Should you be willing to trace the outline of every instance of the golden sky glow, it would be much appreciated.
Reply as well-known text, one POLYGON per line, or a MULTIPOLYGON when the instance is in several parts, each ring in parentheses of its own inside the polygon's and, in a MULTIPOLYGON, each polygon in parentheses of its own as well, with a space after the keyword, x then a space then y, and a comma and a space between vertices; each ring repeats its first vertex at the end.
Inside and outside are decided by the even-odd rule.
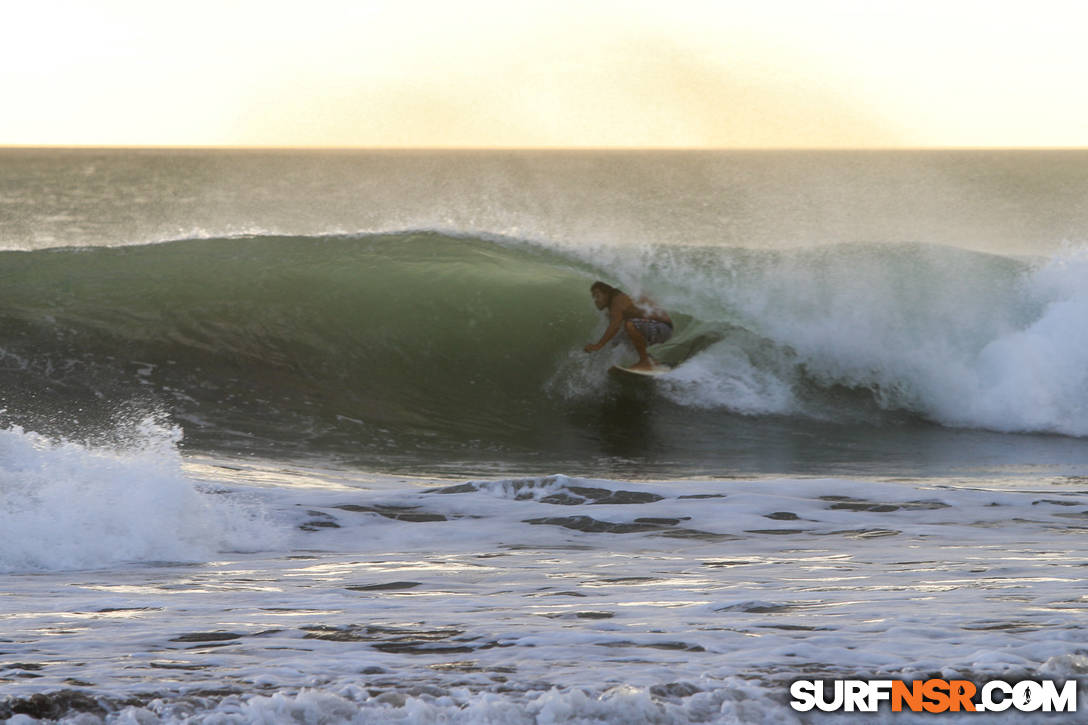
POLYGON ((39 0, 6 5, 0 57, 0 145, 214 145, 406 147, 715 147, 1088 146, 1088 45, 1084 41, 1088 7, 1082 2, 1012 2, 964 0, 658 0, 440 1, 422 0, 195 0, 181 4, 139 0, 39 0))

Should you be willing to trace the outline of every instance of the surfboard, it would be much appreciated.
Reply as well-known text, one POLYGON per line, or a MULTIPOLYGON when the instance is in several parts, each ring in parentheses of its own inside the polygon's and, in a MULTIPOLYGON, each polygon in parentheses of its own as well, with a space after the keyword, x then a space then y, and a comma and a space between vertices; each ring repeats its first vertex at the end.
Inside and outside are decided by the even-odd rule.
POLYGON ((653 369, 649 370, 633 369, 628 367, 616 365, 609 368, 610 373, 618 377, 632 379, 642 379, 646 380, 654 378, 669 372, 673 369, 672 366, 662 363, 656 363, 653 369))

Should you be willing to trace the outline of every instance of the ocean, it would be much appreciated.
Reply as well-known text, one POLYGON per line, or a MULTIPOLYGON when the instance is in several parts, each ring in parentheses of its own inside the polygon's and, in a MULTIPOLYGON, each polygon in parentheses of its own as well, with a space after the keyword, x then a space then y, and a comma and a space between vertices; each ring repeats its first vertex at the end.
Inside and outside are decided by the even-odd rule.
MULTIPOLYGON (((791 708, 790 684, 799 679, 1074 681, 1088 673, 1088 324, 1088 151, 447 151, 0 149, 0 720, 88 723, 654 723, 979 722, 977 713, 825 713, 791 708), (596 279, 654 298, 676 321, 676 335, 650 352, 675 370, 653 381, 618 380, 607 368, 635 359, 628 342, 585 353, 606 327, 588 292, 596 279)), ((1076 714, 1005 711, 987 722, 1074 722, 1076 714)))

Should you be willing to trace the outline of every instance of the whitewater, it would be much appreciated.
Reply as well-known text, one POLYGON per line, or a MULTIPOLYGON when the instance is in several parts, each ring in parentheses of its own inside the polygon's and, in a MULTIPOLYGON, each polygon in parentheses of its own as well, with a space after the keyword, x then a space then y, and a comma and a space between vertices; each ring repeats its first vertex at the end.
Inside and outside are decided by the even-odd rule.
MULTIPOLYGON (((790 709, 788 687, 796 678, 1079 680, 1088 668, 1084 632, 1088 453, 1088 258, 1081 192, 1088 155, 1079 152, 707 153, 8 150, 0 152, 0 690, 0 718, 10 722, 811 723, 842 718, 790 709), (605 328, 587 293, 596 278, 654 298, 676 321, 676 336, 651 352, 676 369, 653 384, 624 384, 606 371, 634 354, 622 343, 590 356, 581 350, 605 328)), ((1016 723, 1072 721, 1067 713, 1007 713, 987 718, 1016 723)), ((884 711, 867 722, 921 722, 925 717, 884 711)))

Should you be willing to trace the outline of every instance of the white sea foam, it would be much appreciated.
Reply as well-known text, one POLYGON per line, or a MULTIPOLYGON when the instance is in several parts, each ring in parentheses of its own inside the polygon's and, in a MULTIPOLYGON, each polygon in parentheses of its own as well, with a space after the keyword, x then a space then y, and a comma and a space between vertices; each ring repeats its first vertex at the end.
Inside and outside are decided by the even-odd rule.
MULTIPOLYGON (((315 722, 792 722, 783 697, 796 673, 912 679, 935 671, 969 678, 1074 677, 1085 670, 1077 621, 1086 605, 1076 583, 1088 549, 1077 543, 1088 498, 1075 480, 1025 488, 1022 482, 890 482, 820 479, 638 483, 564 476, 455 482, 350 479, 311 471, 219 469, 187 465, 164 476, 180 488, 197 469, 204 482, 261 500, 275 522, 292 523, 293 534, 258 552, 219 551, 196 567, 149 565, 8 576, 0 622, 9 641, 0 671, 14 697, 71 686, 69 681, 114 703, 109 718, 118 722, 291 722, 300 718, 315 722), (17 676, 25 663, 36 679, 17 676)), ((103 453, 48 445, 15 455, 25 469, 40 464, 39 452, 73 456, 83 466, 103 453)), ((84 533, 118 525, 109 507, 83 502, 91 521, 79 522, 84 533)), ((171 556, 210 552, 167 537, 171 556)), ((170 525, 183 523, 208 535, 200 520, 180 517, 176 506, 170 525)), ((146 542, 152 535, 126 533, 114 542, 146 542)), ((36 442, 28 434, 9 431, 18 442, 36 442)), ((215 508, 203 507, 201 515, 217 521, 215 508)))
POLYGON ((788 414, 797 412, 800 407, 789 380, 785 380, 774 372, 752 364, 749 357, 732 346, 722 345, 706 354, 695 357, 661 380, 661 388, 666 395, 682 404, 700 408, 726 408, 742 414, 754 415, 767 414, 788 414))
POLYGON ((105 567, 130 562, 163 561, 204 561, 222 549, 242 549, 273 544, 275 530, 260 520, 260 509, 203 492, 182 471, 182 461, 176 447, 181 431, 149 421, 138 424, 121 448, 97 448, 73 442, 54 441, 16 427, 0 431, 0 571, 55 570, 105 567))
POLYGON ((945 414, 949 420, 969 423, 981 420, 987 427, 999 430, 1044 430, 1081 436, 1088 435, 1088 327, 1088 289, 1083 282, 1088 276, 1088 248, 1067 250, 1034 271, 1027 280, 1028 291, 1042 306, 1042 313, 1026 327, 1012 331, 992 341, 979 353, 975 367, 974 387, 960 417, 951 411, 945 414))
MULTIPOLYGON (((188 715, 186 723, 350 723, 354 725, 448 723, 454 725, 540 725, 564 723, 570 725, 660 725, 705 722, 744 725, 781 725, 799 722, 793 713, 763 692, 738 678, 716 691, 691 694, 684 699, 655 697, 648 688, 620 686, 598 693, 577 689, 536 691, 517 699, 493 693, 476 693, 463 689, 437 694, 371 696, 360 687, 345 686, 332 691, 314 689, 245 698, 231 698, 219 704, 213 712, 188 715)), ((149 707, 127 707, 115 720, 119 723, 155 723, 173 720, 180 708, 162 702, 149 707)))
POLYGON ((947 247, 872 244, 833 246, 773 253, 738 250, 692 250, 647 246, 631 250, 600 246, 571 253, 609 271, 633 292, 654 291, 664 306, 702 321, 730 324, 723 339, 680 366, 661 387, 677 402, 696 407, 721 407, 745 414, 795 414, 836 417, 804 392, 812 387, 868 390, 879 407, 911 412, 945 425, 1013 432, 1047 432, 1088 436, 1088 300, 1088 248, 1071 246, 1031 264, 947 247))

